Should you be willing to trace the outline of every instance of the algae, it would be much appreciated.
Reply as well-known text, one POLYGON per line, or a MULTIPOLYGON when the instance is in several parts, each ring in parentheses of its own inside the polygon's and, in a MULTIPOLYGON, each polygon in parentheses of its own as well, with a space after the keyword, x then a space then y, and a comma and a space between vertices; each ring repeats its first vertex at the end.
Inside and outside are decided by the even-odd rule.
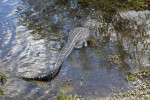
POLYGON ((121 62, 120 55, 118 54, 113 54, 109 56, 109 60, 111 64, 115 64, 119 66, 123 65, 122 64, 122 60, 121 62))
POLYGON ((126 81, 135 81, 136 79, 137 78, 133 75, 128 75, 125 77, 126 81))
POLYGON ((7 79, 7 77, 3 72, 1 75, 1 81, 3 85, 4 83, 7 79))
POLYGON ((97 45, 96 41, 92 39, 88 39, 87 42, 90 47, 95 47, 97 45))
POLYGON ((129 72, 128 75, 124 78, 128 81, 135 81, 138 77, 139 79, 146 78, 150 78, 150 70, 143 70, 137 73, 135 73, 129 72))
POLYGON ((74 90, 74 86, 70 85, 65 85, 59 88, 59 92, 62 94, 66 94, 72 92, 74 90))
POLYGON ((149 9, 150 4, 148 0, 77 0, 79 1, 77 2, 83 6, 87 7, 88 6, 93 6, 98 9, 108 12, 115 12, 119 10, 139 10, 150 9, 150 7, 149 9))
POLYGON ((0 88, 0 96, 4 94, 4 92, 2 88, 0 88))
POLYGON ((79 100, 79 96, 75 94, 73 95, 69 94, 71 95, 66 95, 58 94, 57 96, 57 100, 79 100))

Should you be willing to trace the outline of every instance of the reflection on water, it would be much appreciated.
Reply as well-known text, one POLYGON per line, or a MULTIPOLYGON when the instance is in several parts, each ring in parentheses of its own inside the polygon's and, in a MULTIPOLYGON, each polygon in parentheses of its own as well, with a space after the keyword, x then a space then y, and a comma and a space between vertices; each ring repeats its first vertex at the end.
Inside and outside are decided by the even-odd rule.
POLYGON ((49 0, 1 0, 0 5, 0 62, 2 62, 4 72, 8 78, 6 84, 3 86, 4 94, 1 98, 8 99, 12 98, 17 99, 25 98, 32 99, 32 98, 45 99, 49 98, 54 99, 56 98, 58 91, 61 86, 65 85, 67 80, 70 79, 72 80, 70 84, 76 87, 74 89, 71 93, 74 94, 82 95, 83 98, 100 98, 109 96, 120 91, 124 91, 128 88, 126 83, 124 77, 128 71, 133 71, 135 72, 144 69, 148 69, 150 65, 150 47, 149 43, 150 33, 150 11, 141 11, 137 12, 133 11, 117 12, 109 16, 103 16, 103 12, 99 11, 94 11, 89 8, 82 8, 77 4, 76 0, 65 1, 53 0, 47 1, 49 0), (38 75, 53 71, 54 64, 57 58, 58 54, 60 50, 60 41, 63 40, 67 41, 68 33, 72 28, 79 27, 87 21, 87 17, 97 21, 97 25, 91 29, 91 37, 96 40, 98 45, 94 48, 88 47, 78 50, 74 50, 65 61, 59 74, 53 81, 46 83, 41 84, 39 83, 33 83, 22 80, 15 76, 16 75, 30 77, 38 76, 38 75), (118 55, 115 63, 111 62, 109 58, 118 55))

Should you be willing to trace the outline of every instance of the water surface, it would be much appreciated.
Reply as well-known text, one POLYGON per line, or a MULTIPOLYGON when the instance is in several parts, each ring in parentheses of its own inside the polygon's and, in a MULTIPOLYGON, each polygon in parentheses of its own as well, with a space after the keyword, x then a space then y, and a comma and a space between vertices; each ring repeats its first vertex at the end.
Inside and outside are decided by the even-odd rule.
POLYGON ((98 11, 92 8, 83 8, 74 0, 59 2, 59 0, 1 0, 0 5, 0 51, 1 73, 5 73, 7 77, 6 83, 1 85, 4 91, 4 95, 0 97, 2 99, 10 100, 29 99, 46 99, 55 100, 58 93, 61 93, 60 88, 68 84, 69 84, 74 88, 69 91, 63 93, 66 94, 73 94, 75 93, 83 98, 90 98, 94 99, 99 98, 105 98, 113 95, 113 94, 128 90, 130 87, 126 81, 125 82, 125 77, 128 71, 137 72, 144 69, 148 69, 150 65, 150 40, 150 10, 140 11, 123 11, 117 12, 111 15, 104 16, 104 11, 98 11), (91 29, 91 38, 97 42, 97 46, 93 47, 88 47, 77 50, 73 50, 71 54, 65 60, 59 73, 57 77, 53 80, 49 82, 45 83, 35 83, 26 81, 19 78, 16 76, 34 76, 42 74, 51 71, 56 60, 59 52, 61 48, 60 45, 60 41, 63 40, 67 41, 68 36, 71 29, 82 26, 89 18, 97 21, 97 25, 91 29), (67 82, 71 79, 70 83, 67 82))

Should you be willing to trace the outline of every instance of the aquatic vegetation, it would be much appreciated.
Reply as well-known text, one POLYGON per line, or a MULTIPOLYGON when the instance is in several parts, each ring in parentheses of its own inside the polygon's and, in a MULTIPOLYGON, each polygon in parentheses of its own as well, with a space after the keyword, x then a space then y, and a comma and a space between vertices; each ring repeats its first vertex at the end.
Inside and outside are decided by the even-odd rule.
POLYGON ((141 71, 137 73, 133 74, 135 73, 129 72, 129 74, 124 78, 128 81, 133 81, 137 79, 137 78, 141 79, 142 78, 149 78, 150 76, 150 70, 146 70, 148 71, 141 71))
POLYGON ((145 71, 141 71, 137 73, 135 73, 129 72, 127 76, 124 78, 129 81, 135 81, 130 83, 131 85, 132 83, 132 88, 135 87, 137 88, 134 90, 132 90, 132 89, 125 92, 122 92, 114 96, 113 100, 118 100, 122 99, 129 100, 134 100, 136 98, 138 100, 149 100, 150 96, 149 94, 150 92, 150 81, 149 79, 150 75, 149 77, 150 73, 150 69, 149 69, 145 71), (140 74, 140 78, 139 76, 140 74), (142 77, 142 81, 141 79, 142 77))
POLYGON ((150 70, 146 70, 148 71, 141 71, 135 75, 139 78, 150 78, 150 70))
POLYGON ((148 1, 144 0, 146 1, 142 0, 127 0, 128 4, 132 6, 135 10, 141 10, 145 8, 146 7, 147 7, 149 6, 145 3, 148 1))
POLYGON ((90 47, 95 47, 97 45, 95 40, 91 39, 88 39, 87 42, 90 47))
POLYGON ((125 78, 126 81, 135 81, 137 79, 136 74, 135 74, 131 72, 129 72, 127 76, 125 78))
POLYGON ((3 72, 1 75, 1 82, 4 83, 6 81, 7 77, 3 72))
POLYGON ((135 81, 136 80, 136 76, 132 75, 128 75, 124 78, 128 81, 135 81))
POLYGON ((2 88, 0 88, 0 96, 4 94, 4 92, 2 88))
POLYGON ((84 80, 84 77, 80 78, 83 80, 84 80))
POLYGON ((5 80, 6 82, 7 77, 4 72, 4 68, 1 62, 0 63, 0 70, 1 76, 0 76, 2 84, 4 84, 5 80))
POLYGON ((123 63, 122 62, 120 59, 120 55, 118 54, 114 54, 109 56, 109 62, 110 60, 111 64, 115 64, 119 66, 123 63))
POLYGON ((65 85, 59 88, 59 92, 62 94, 66 94, 71 92, 75 89, 74 88, 72 85, 65 85))
POLYGON ((86 75, 90 74, 88 72, 84 72, 85 76, 86 75))
POLYGON ((81 88, 83 86, 83 82, 81 80, 80 84, 81 88))
POLYGON ((76 94, 73 95, 69 94, 71 95, 66 95, 58 94, 57 96, 57 100, 79 100, 79 96, 76 94))
POLYGON ((119 0, 78 0, 78 4, 79 3, 84 6, 90 5, 91 6, 95 6, 95 7, 104 11, 115 12, 119 10, 138 10, 149 9, 149 4, 148 0, 121 0, 123 1, 119 0))
POLYGON ((150 88, 149 90, 150 86, 149 81, 141 82, 143 81, 137 81, 136 84, 133 84, 139 89, 134 91, 129 91, 125 93, 123 93, 123 97, 127 99, 133 98, 137 98, 137 100, 149 100, 150 97, 149 96, 150 88))
POLYGON ((67 85, 70 85, 72 80, 73 79, 68 79, 67 81, 67 85))

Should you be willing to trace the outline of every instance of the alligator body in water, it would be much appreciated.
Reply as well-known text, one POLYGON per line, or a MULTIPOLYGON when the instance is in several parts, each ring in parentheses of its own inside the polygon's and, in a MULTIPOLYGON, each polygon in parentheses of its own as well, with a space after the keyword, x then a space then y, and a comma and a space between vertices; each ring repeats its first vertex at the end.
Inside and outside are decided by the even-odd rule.
POLYGON ((79 27, 77 28, 76 28, 70 31, 67 43, 65 45, 61 50, 59 54, 58 58, 54 66, 54 68, 55 68, 53 72, 47 74, 47 75, 35 77, 32 78, 22 77, 22 79, 27 80, 34 80, 47 81, 51 80, 58 74, 61 67, 63 63, 65 58, 69 55, 74 48, 82 48, 82 47, 87 45, 87 44, 86 40, 88 39, 90 35, 89 28, 85 27, 79 27))

